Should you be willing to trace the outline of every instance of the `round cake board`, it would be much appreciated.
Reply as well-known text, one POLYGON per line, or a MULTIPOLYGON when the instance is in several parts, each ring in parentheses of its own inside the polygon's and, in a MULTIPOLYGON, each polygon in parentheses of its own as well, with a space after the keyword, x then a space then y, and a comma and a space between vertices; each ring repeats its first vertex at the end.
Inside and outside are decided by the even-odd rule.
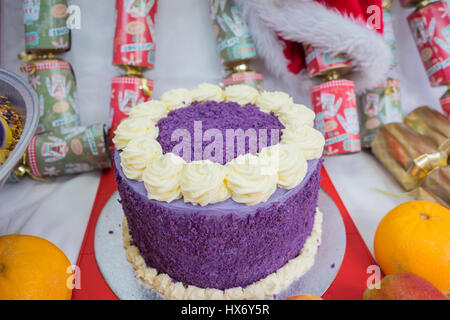
MULTIPOLYGON (((119 299, 126 300, 158 300, 162 299, 155 291, 139 282, 136 277, 132 265, 127 261, 123 244, 122 228, 123 212, 118 191, 109 200, 101 213, 96 227, 95 238, 95 255, 100 270, 106 282, 119 299)), ((299 294, 311 294, 322 296, 334 280, 341 265, 345 253, 346 243, 345 227, 340 213, 333 201, 324 191, 320 189, 319 198, 319 208, 323 215, 322 242, 317 253, 314 266, 302 277, 296 281, 287 289, 278 295, 276 299, 282 299, 299 294)))

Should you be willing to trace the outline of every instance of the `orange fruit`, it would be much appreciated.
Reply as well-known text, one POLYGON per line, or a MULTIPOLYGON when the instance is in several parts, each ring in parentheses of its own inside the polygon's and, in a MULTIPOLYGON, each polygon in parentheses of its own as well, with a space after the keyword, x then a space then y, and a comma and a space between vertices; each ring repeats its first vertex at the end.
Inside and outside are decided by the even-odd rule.
POLYGON ((71 298, 72 291, 69 287, 72 274, 71 271, 71 263, 62 251, 52 243, 39 237, 23 235, 9 235, 5 236, 0 236, 0 300, 67 300, 71 298))
POLYGON ((427 280, 446 295, 450 294, 450 211, 440 205, 426 201, 411 201, 396 207, 385 216, 380 223, 375 234, 374 249, 376 258, 381 268, 385 274, 390 274, 402 272, 409 272, 417 275, 427 280))

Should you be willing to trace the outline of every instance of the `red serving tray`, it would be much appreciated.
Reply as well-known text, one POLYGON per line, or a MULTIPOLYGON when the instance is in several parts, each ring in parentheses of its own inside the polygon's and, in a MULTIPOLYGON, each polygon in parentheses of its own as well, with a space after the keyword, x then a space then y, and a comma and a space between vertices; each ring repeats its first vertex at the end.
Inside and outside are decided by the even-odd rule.
MULTIPOLYGON (((322 298, 326 300, 360 300, 366 287, 367 280, 370 275, 366 272, 368 267, 377 264, 364 242, 334 186, 325 168, 322 168, 322 182, 321 186, 331 197, 340 211, 346 228, 346 249, 342 265, 335 279, 322 298)), ((117 296, 113 293, 103 278, 96 261, 94 247, 94 238, 97 221, 104 207, 117 188, 114 178, 114 170, 112 169, 103 173, 99 185, 96 197, 81 248, 77 263, 80 271, 81 288, 73 290, 72 300, 118 300, 117 296)))

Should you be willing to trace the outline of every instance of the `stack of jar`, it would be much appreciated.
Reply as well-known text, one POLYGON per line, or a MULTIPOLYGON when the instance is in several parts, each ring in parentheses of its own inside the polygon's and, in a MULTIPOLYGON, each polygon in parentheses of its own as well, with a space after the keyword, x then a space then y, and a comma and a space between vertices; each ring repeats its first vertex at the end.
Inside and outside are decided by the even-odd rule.
POLYGON ((119 67, 123 74, 112 79, 110 108, 111 126, 110 130, 111 136, 123 118, 127 117, 132 107, 138 104, 150 100, 152 96, 153 86, 153 81, 145 77, 143 73, 147 70, 153 69, 155 61, 155 22, 157 11, 158 1, 136 1, 116 0, 116 27, 114 39, 113 64, 119 67))
POLYGON ((263 90, 263 78, 262 74, 252 71, 249 66, 250 62, 257 58, 256 48, 247 25, 243 19, 240 10, 233 0, 209 0, 211 17, 219 51, 221 62, 225 67, 226 76, 223 80, 223 85, 228 86, 238 84, 244 84, 249 85, 259 90, 263 90))
POLYGON ((361 152, 360 133, 356 100, 355 86, 353 81, 344 78, 342 77, 352 71, 352 67, 349 58, 344 54, 334 55, 328 52, 325 52, 310 45, 305 45, 306 61, 307 69, 311 77, 321 79, 323 83, 312 87, 312 104, 316 113, 315 126, 319 130, 324 134, 326 142, 324 152, 326 156, 349 153, 361 152))
POLYGON ((19 58, 26 61, 21 66, 21 71, 28 74, 29 83, 36 92, 40 102, 40 118, 37 133, 42 133, 52 131, 56 129, 78 126, 81 122, 76 104, 77 87, 73 70, 71 64, 56 56, 71 50, 71 33, 66 24, 67 16, 67 0, 34 1, 30 0, 24 0, 24 13, 26 53, 20 53, 19 58))
MULTIPOLYGON (((401 122, 403 119, 400 94, 400 82, 391 76, 376 87, 367 91, 359 97, 359 109, 361 129, 361 143, 364 148, 370 148, 373 141, 379 128, 391 122, 401 122)), ((392 21, 391 9, 393 4, 393 0, 383 0, 384 37, 391 49, 392 54, 391 73, 398 64, 396 45, 392 21)))
POLYGON ((106 125, 98 124, 86 127, 80 125, 79 111, 76 104, 77 94, 77 86, 74 73, 70 64, 57 56, 71 49, 71 32, 67 24, 68 12, 67 0, 49 0, 43 1, 23 0, 26 52, 19 54, 19 58, 25 61, 21 66, 21 71, 27 74, 31 87, 36 91, 40 104, 40 118, 36 136, 32 140, 23 159, 14 172, 10 177, 10 181, 18 181, 27 173, 38 180, 47 177, 78 173, 110 167, 110 158, 107 146, 106 131, 106 125))
POLYGON ((408 16, 408 22, 416 43, 428 77, 432 87, 447 86, 447 91, 441 99, 441 105, 445 114, 450 118, 450 52, 449 48, 450 40, 450 13, 448 3, 444 0, 439 1, 423 0, 401 0, 402 7, 416 7, 415 11, 408 16))

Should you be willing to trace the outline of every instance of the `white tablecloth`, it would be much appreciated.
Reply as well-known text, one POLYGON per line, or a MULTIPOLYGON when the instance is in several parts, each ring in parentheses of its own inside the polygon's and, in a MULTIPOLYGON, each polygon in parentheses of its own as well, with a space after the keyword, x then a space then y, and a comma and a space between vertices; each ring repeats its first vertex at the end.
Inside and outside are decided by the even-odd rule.
MULTIPOLYGON (((77 176, 60 178, 55 183, 47 184, 26 179, 18 184, 5 186, 0 192, 0 235, 21 233, 41 236, 53 242, 63 250, 72 262, 76 262, 100 177, 100 173, 88 173, 77 176)), ((159 4, 159 15, 157 25, 157 41, 156 68, 146 74, 155 81, 155 97, 159 97, 165 90, 176 87, 192 88, 202 82, 220 82, 222 67, 219 63, 206 0, 162 0, 159 4)), ((112 45, 114 30, 114 0, 79 0, 71 2, 81 6, 81 29, 73 31, 72 50, 64 56, 74 67, 78 81, 79 102, 83 124, 104 123, 108 117, 111 78, 119 72, 112 65, 112 45)), ((367 152, 357 154, 327 158, 325 164, 351 216, 354 220, 368 247, 372 250, 374 233, 381 218, 392 208, 405 200, 391 198, 378 192, 376 188, 396 192, 401 191, 397 184, 382 166, 367 152)), ((408 112, 418 106, 427 104, 439 110, 439 96, 443 94, 444 88, 430 88, 405 18, 411 10, 401 8, 396 0, 393 11, 400 63, 396 71, 402 84, 403 111, 408 112)), ((19 74, 18 52, 24 51, 22 1, 14 0, 3 0, 1 14, 1 67, 19 74)), ((269 90, 287 90, 268 73, 261 62, 255 64, 255 68, 264 74, 265 88, 269 90)), ((295 97, 296 102, 310 105, 309 91, 288 92, 295 97)))

